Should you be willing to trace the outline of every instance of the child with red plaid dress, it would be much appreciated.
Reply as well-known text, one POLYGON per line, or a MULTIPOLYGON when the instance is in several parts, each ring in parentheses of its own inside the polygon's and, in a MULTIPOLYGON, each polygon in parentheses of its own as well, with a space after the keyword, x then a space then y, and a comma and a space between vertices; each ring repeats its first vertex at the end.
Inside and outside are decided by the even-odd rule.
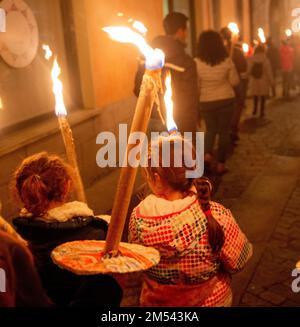
MULTIPOLYGON (((146 272, 142 290, 140 302, 141 306, 166 306, 213 307, 230 306, 232 302, 231 281, 231 275, 241 270, 252 255, 252 246, 240 229, 230 211, 219 204, 210 200, 211 184, 207 179, 203 178, 196 180, 186 177, 186 172, 191 169, 183 165, 179 168, 175 161, 175 138, 171 140, 161 138, 158 144, 159 151, 158 162, 150 167, 153 157, 149 153, 149 164, 145 171, 146 177, 153 194, 148 196, 134 209, 130 220, 129 231, 129 238, 131 242, 153 247, 160 252, 161 258, 160 263, 146 272), (165 167, 162 160, 163 146, 164 142, 170 142, 170 167, 165 167)), ((187 162, 187 158, 183 158, 182 163, 187 162)))

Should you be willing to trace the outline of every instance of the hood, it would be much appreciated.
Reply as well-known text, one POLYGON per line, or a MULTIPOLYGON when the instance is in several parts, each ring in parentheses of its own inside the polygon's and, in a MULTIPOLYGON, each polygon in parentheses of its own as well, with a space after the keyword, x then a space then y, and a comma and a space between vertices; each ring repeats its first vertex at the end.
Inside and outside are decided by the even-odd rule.
POLYGON ((140 235, 145 246, 152 246, 158 249, 162 256, 168 258, 188 253, 194 249, 197 245, 200 237, 206 232, 206 228, 207 220, 198 203, 196 195, 184 198, 183 200, 170 201, 159 198, 154 195, 150 195, 137 207, 135 211, 137 235, 140 235))
MULTIPOLYGON (((66 222, 70 220, 75 217, 89 217, 94 216, 93 211, 88 207, 86 203, 76 201, 66 203, 61 206, 52 209, 47 212, 44 216, 35 218, 37 220, 50 223, 55 222, 66 222)), ((20 213, 20 217, 25 218, 31 218, 34 216, 28 212, 24 207, 20 213)))
POLYGON ((150 195, 141 202, 139 206, 139 211, 142 216, 147 217, 160 217, 169 215, 183 210, 193 203, 196 199, 196 195, 173 201, 165 200, 167 199, 160 198, 152 194, 150 195))

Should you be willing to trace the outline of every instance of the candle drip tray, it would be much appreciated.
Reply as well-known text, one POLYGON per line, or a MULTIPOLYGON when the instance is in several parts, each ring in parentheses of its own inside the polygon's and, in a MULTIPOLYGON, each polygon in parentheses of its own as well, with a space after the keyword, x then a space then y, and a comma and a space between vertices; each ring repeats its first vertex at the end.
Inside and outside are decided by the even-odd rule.
POLYGON ((119 254, 115 257, 108 258, 104 256, 105 241, 87 240, 83 241, 75 241, 62 244, 53 250, 51 255, 53 262, 61 268, 68 270, 78 275, 112 274, 112 273, 121 274, 137 272, 146 270, 159 263, 160 257, 159 252, 153 248, 149 247, 145 247, 140 245, 121 242, 119 246, 119 254))

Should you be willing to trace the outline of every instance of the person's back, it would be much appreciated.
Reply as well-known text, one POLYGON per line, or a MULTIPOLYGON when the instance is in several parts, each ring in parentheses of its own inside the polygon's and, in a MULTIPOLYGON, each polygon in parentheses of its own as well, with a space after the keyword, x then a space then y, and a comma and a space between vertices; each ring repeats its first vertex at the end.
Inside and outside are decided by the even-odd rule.
POLYGON ((0 230, 0 274, 1 272, 0 280, 1 284, 0 291, 0 307, 43 307, 50 306, 51 303, 42 287, 38 274, 34 266, 33 259, 28 249, 24 245, 11 235, 0 230))
POLYGON ((280 49, 281 68, 283 72, 292 72, 294 68, 294 49, 289 45, 285 43, 283 43, 280 49))
POLYGON ((229 57, 222 62, 214 66, 202 61, 198 58, 196 58, 197 72, 198 74, 199 84, 200 102, 206 102, 215 101, 234 98, 235 94, 233 89, 233 85, 235 85, 238 80, 237 74, 234 74, 234 68, 232 60, 229 57))
POLYGON ((156 306, 231 306, 232 294, 230 286, 230 274, 240 271, 244 266, 251 254, 251 247, 246 238, 241 232, 230 212, 221 205, 214 202, 210 203, 212 216, 219 222, 225 232, 225 244, 218 256, 213 253, 208 240, 207 219, 200 206, 196 194, 181 200, 169 201, 150 195, 135 209, 131 222, 131 241, 154 247, 159 250, 161 257, 159 264, 147 271, 146 287, 143 292, 142 305, 151 303, 156 306), (174 286, 181 286, 180 293, 174 286), (151 293, 152 288, 156 290, 155 294, 151 293))
POLYGON ((102 240, 106 238, 107 225, 105 221, 94 216, 93 212, 85 203, 77 202, 67 202, 72 182, 72 169, 57 156, 50 156, 46 153, 41 153, 25 159, 15 173, 14 183, 16 190, 16 194, 24 205, 19 217, 15 218, 13 222, 18 231, 28 242, 33 254, 44 287, 55 304, 61 306, 110 306, 119 306, 122 296, 122 290, 114 278, 107 276, 84 277, 73 274, 58 267, 52 262, 51 255, 52 250, 63 243, 78 240, 102 240), (108 293, 105 297, 103 293, 108 293))
MULTIPOLYGON (((194 180, 187 177, 186 173, 192 171, 191 167, 179 166, 174 164, 175 146, 181 140, 175 137, 171 139, 160 139, 159 144, 159 154, 165 144, 170 143, 170 160, 174 163, 167 167, 163 167, 161 158, 154 160, 154 166, 149 152, 149 164, 146 170, 147 182, 153 193, 144 200, 134 209, 130 220, 129 231, 129 238, 131 242, 153 247, 160 252, 161 258, 160 263, 147 271, 141 295, 141 306, 230 306, 232 298, 229 275, 242 269, 252 254, 252 247, 240 229, 229 211, 219 204, 210 201, 211 183, 206 179, 194 180)), ((185 155, 185 159, 189 159, 196 154, 192 151, 185 155)), ((186 141, 182 140, 186 149, 191 146, 186 141)))

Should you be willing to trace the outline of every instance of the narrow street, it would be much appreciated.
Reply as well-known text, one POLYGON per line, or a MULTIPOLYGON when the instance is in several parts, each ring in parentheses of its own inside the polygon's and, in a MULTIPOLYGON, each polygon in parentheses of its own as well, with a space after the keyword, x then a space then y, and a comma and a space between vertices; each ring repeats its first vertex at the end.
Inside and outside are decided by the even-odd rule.
POLYGON ((300 294, 293 293, 291 287, 293 279, 291 275, 300 257, 300 124, 299 99, 295 98, 287 103, 278 98, 269 101, 266 119, 253 118, 251 104, 248 103, 241 127, 241 138, 228 163, 229 173, 223 177, 215 195, 215 200, 219 201, 232 210, 233 214, 243 230, 254 245, 254 255, 247 267, 244 271, 233 277, 234 305, 239 306, 300 306, 300 294))

